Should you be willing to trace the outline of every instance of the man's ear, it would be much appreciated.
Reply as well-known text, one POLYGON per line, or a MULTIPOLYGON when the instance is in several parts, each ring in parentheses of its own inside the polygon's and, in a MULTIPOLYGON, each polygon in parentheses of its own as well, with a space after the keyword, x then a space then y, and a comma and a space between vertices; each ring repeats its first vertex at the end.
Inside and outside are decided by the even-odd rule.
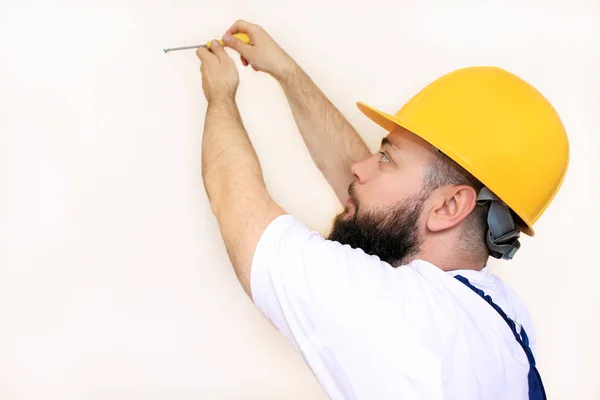
POLYGON ((433 232, 437 232, 453 228, 459 224, 472 212, 476 205, 477 193, 473 187, 466 185, 457 185, 441 188, 434 198, 434 202, 427 220, 427 229, 433 232))

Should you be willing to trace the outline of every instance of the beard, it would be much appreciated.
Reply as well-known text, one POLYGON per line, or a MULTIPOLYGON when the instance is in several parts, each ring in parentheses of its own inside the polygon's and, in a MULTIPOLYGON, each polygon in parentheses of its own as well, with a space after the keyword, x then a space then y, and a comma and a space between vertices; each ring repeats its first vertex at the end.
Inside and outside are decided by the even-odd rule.
POLYGON ((377 210, 363 210, 359 213, 361 208, 359 202, 355 200, 354 186, 350 185, 350 196, 355 208, 354 214, 348 217, 348 208, 334 218, 332 229, 327 239, 361 249, 367 254, 377 256, 383 261, 395 267, 402 265, 408 262, 411 257, 419 253, 422 242, 418 228, 418 221, 424 206, 424 202, 430 193, 423 192, 412 196, 398 204, 377 210))

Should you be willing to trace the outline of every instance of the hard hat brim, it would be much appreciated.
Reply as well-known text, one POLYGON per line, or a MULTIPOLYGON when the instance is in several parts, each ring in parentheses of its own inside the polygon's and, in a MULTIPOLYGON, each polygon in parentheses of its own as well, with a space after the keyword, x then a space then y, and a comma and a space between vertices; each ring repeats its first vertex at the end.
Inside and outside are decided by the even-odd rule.
MULTIPOLYGON (((474 173, 468 169, 470 168, 462 163, 460 157, 453 153, 452 149, 440 143, 433 143, 431 139, 419 132, 413 129, 400 118, 377 109, 362 102, 357 102, 356 104, 360 111, 377 124, 389 132, 393 130, 397 125, 405 129, 418 136, 437 148, 464 168, 470 173, 474 173)), ((526 222, 519 216, 517 214, 521 231, 528 236, 534 236, 535 232, 532 226, 526 222)), ((489 189, 493 191, 493 187, 489 189)))

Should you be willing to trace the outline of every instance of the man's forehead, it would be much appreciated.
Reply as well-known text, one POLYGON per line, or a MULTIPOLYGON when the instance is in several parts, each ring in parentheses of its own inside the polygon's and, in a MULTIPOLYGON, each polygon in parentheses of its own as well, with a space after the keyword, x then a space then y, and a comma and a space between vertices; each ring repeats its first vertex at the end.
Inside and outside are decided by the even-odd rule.
POLYGON ((381 146, 388 145, 400 149, 407 147, 408 144, 411 143, 423 148, 429 151, 434 151, 435 149, 433 146, 419 136, 404 128, 398 126, 381 140, 381 146))

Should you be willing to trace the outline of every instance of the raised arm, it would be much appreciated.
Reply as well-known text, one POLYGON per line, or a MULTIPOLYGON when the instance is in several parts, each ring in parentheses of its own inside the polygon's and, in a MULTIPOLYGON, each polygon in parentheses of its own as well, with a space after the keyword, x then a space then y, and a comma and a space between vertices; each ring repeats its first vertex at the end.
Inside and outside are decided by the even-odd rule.
POLYGON ((221 46, 214 42, 211 52, 204 48, 198 49, 197 54, 200 59, 204 92, 208 102, 202 145, 202 170, 203 182, 210 202, 211 208, 218 221, 220 230, 236 274, 246 293, 251 296, 250 275, 253 256, 259 239, 271 221, 286 212, 273 201, 267 190, 258 158, 245 130, 235 102, 235 96, 239 81, 237 70, 233 61, 221 46))
POLYGON ((353 163, 369 156, 370 152, 363 140, 347 120, 300 67, 260 26, 239 20, 226 33, 223 39, 227 45, 241 54, 244 65, 250 64, 255 70, 266 72, 275 78, 282 86, 301 134, 313 160, 334 190, 340 202, 344 203, 348 196, 347 190, 353 179, 350 167, 353 163), (239 32, 248 34, 252 42, 247 45, 231 35, 239 32))

